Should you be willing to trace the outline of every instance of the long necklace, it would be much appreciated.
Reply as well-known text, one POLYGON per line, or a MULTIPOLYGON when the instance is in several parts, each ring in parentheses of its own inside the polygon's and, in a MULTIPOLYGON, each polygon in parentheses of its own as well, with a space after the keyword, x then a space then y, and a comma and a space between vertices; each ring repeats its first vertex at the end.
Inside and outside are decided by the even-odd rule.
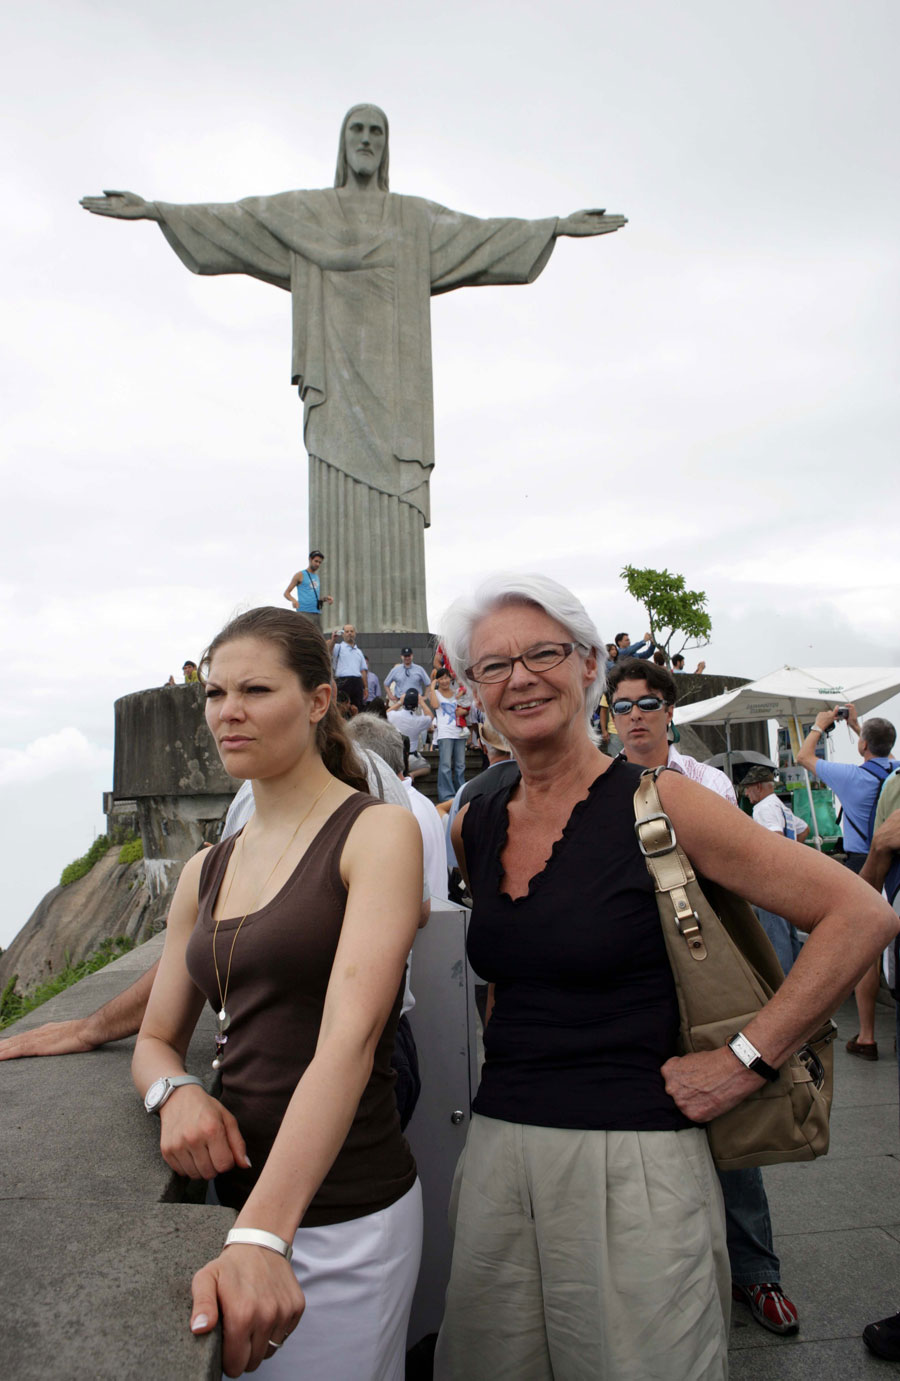
MULTIPOLYGON (((237 938, 246 919, 256 908, 271 878, 299 833, 300 829, 322 797, 335 779, 331 776, 327 783, 317 795, 298 823, 286 845, 268 874, 258 893, 254 903, 242 917, 235 931, 230 947, 224 985, 221 980, 216 951, 217 936, 222 917, 226 913, 228 898, 238 870, 238 860, 236 860, 222 904, 220 918, 216 921, 213 939, 213 961, 221 1007, 217 1014, 217 1030, 215 1038, 216 1053, 211 1065, 214 1070, 220 1069, 224 1058, 231 1018, 226 1007, 233 956, 237 938)), ((239 843, 243 856, 244 837, 242 833, 239 843)))

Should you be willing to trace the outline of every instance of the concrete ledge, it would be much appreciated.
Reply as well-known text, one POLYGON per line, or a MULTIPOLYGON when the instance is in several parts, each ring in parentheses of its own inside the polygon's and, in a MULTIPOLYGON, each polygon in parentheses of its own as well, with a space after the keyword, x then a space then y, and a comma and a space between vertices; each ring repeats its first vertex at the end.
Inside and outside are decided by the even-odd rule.
POLYGON ((0 1272, 4 1301, 4 1320, 0 1333, 4 1375, 16 1381, 119 1381, 132 1377, 211 1379, 222 1376, 218 1332, 197 1339, 189 1333, 191 1275, 218 1253, 234 1215, 226 1210, 179 1204, 155 1206, 20 1201, 3 1204, 4 1231, 0 1240, 0 1272))
MULTIPOLYGON (((183 1201, 188 1186, 171 1172, 160 1157, 158 1122, 145 1114, 130 1078, 130 1061, 134 1042, 133 1037, 85 1054, 0 1062, 0 1183, 4 1228, 0 1238, 0 1295, 4 1302, 0 1339, 3 1374, 19 1381, 103 1381, 147 1374, 190 1380, 221 1375, 219 1334, 200 1341, 188 1332, 192 1273, 217 1254, 235 1215, 231 1210, 183 1201)), ((9 1034, 55 1020, 84 1015, 124 990, 159 957, 165 937, 159 936, 76 985, 9 1029, 9 1034)), ((210 1075, 215 1022, 208 1007, 203 1013, 188 1054, 187 1068, 203 1077, 210 1075)))

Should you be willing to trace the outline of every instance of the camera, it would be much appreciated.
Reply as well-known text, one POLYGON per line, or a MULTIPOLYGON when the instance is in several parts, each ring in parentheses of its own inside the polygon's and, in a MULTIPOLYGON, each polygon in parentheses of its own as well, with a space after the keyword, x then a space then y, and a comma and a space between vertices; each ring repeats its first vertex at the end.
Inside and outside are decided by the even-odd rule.
POLYGON ((844 705, 846 706, 839 706, 836 711, 835 722, 842 721, 848 721, 850 716, 850 706, 844 705))

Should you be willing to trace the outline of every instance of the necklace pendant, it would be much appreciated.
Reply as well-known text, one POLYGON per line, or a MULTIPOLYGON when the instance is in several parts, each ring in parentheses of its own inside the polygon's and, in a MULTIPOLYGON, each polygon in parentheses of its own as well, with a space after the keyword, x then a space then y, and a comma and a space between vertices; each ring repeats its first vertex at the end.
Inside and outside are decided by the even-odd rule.
POLYGON ((219 1070, 223 1062, 226 1043, 227 1045, 228 1036, 220 1032, 215 1038, 216 1050, 216 1054, 211 1066, 215 1070, 219 1070))
POLYGON ((224 1006, 221 1009, 217 1014, 217 1018, 220 1034, 227 1032, 230 1027, 231 1019, 224 1006))

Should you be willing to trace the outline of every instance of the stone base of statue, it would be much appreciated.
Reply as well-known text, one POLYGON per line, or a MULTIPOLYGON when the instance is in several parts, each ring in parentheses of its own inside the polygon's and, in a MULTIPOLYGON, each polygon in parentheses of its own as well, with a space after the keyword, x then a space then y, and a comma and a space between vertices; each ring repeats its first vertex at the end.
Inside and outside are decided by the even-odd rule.
MULTIPOLYGON (((375 635, 427 626, 424 549, 424 522, 420 512, 401 498, 386 494, 356 480, 316 456, 310 455, 309 549, 324 552, 323 588, 334 598, 334 604, 322 610, 329 625, 338 627, 350 622, 358 629, 375 630, 375 635)), ((361 637, 357 638, 376 668, 379 664, 361 637)), ((409 646, 413 637, 426 638, 430 635, 406 635, 409 646)), ((430 671, 431 653, 425 664, 430 671)))
POLYGON ((436 635, 426 632, 400 632, 386 631, 355 625, 357 629, 357 643, 368 659, 369 666, 378 676, 383 686, 384 696, 387 700, 387 688, 384 684, 386 672, 401 662, 401 648, 409 647, 413 648, 413 661, 423 667, 430 676, 437 643, 436 635))

